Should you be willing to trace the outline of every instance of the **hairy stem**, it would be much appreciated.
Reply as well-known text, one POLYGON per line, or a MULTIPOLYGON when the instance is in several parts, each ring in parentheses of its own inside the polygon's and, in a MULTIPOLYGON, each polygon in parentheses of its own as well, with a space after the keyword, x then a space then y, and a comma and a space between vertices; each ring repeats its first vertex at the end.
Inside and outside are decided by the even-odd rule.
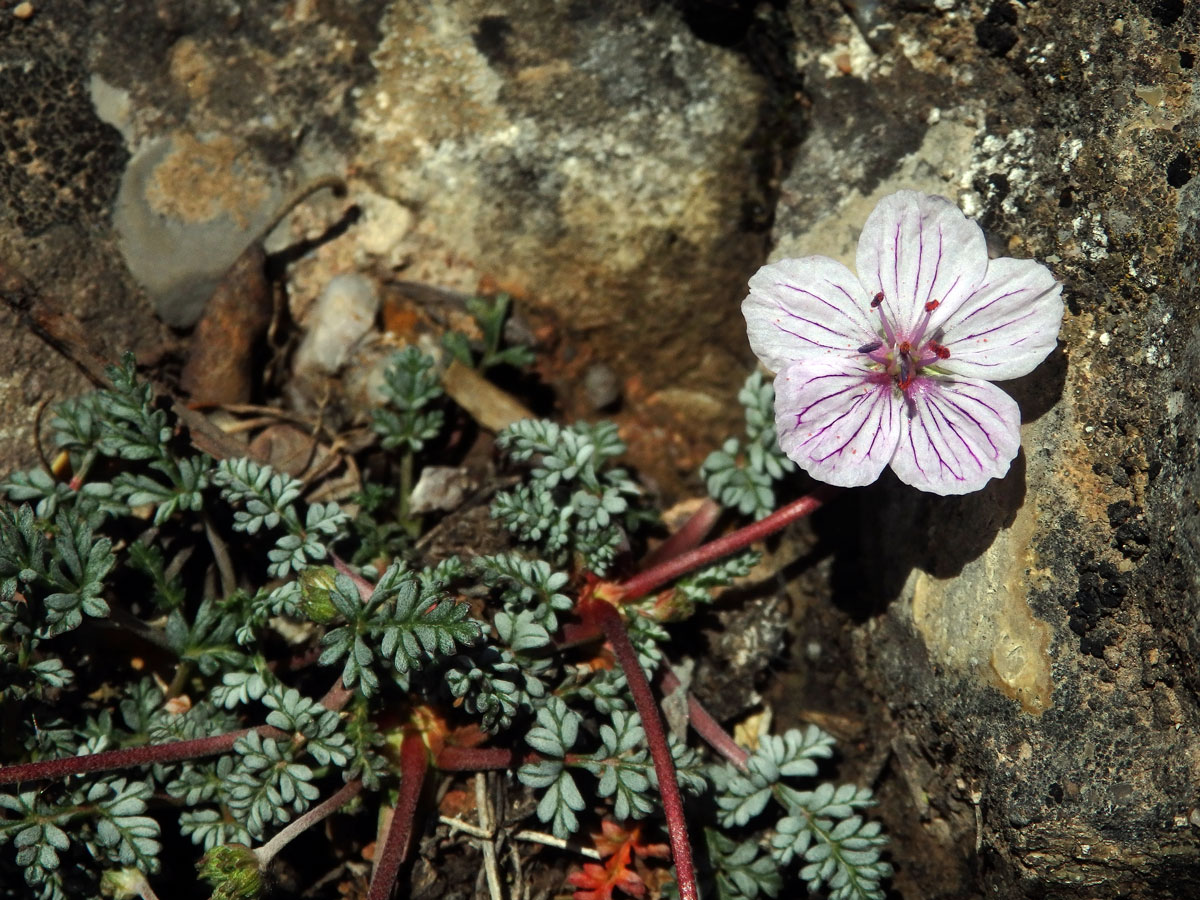
POLYGON ((342 677, 340 675, 319 702, 324 708, 336 712, 342 710, 355 694, 354 690, 345 687, 342 677))
POLYGON ((289 824, 268 842, 253 851, 261 868, 265 867, 289 843, 295 838, 336 811, 361 792, 363 785, 362 781, 356 779, 346 784, 336 793, 289 824))
MULTIPOLYGON (((0 784, 14 783, 63 777, 71 775, 182 761, 229 752, 238 738, 253 731, 264 737, 278 740, 293 739, 292 735, 268 724, 214 736, 192 740, 147 745, 75 757, 71 757, 0 767, 0 784)), ((339 677, 320 702, 324 707, 336 712, 343 708, 353 695, 353 691, 347 690, 339 677)))
POLYGON ((402 779, 400 786, 398 801, 369 887, 367 900, 389 900, 401 866, 406 859, 416 811, 429 761, 427 749, 419 734, 411 733, 405 736, 401 748, 400 768, 402 779))
POLYGON ((75 757, 62 758, 8 766, 0 768, 0 784, 50 779, 79 774, 190 760, 229 752, 238 738, 255 731, 262 736, 275 739, 288 739, 292 735, 271 726, 261 726, 255 729, 244 729, 220 735, 193 740, 135 747, 75 757))
MULTIPOLYGON (((736 742, 733 738, 707 710, 694 695, 688 692, 687 697, 689 716, 689 725, 720 755, 740 769, 745 770, 745 764, 750 754, 736 742)), ((664 668, 660 680, 662 688, 667 693, 673 692, 679 688, 681 683, 676 675, 668 668, 664 668)))
POLYGON ((706 498, 681 527, 641 560, 638 567, 640 571, 647 571, 696 547, 712 529, 723 511, 722 507, 710 498, 706 498))
POLYGON ((222 596, 227 598, 233 593, 237 586, 237 581, 227 545, 214 526, 208 513, 204 512, 202 516, 206 537, 209 543, 220 577, 221 582, 222 596))
POLYGON ((412 450, 406 450, 400 461, 400 480, 397 499, 397 519, 400 524, 411 537, 416 538, 420 532, 420 523, 419 518, 413 518, 410 513, 411 494, 414 487, 414 455, 412 450))
POLYGON ((581 611, 586 619, 591 619, 602 628, 624 673, 640 717, 650 751, 660 790, 676 872, 680 900, 698 900, 698 892, 685 816, 674 763, 660 711, 625 628, 624 621, 616 607, 605 601, 592 598, 581 611))
POLYGON ((621 602, 628 602, 646 595, 667 582, 742 549, 780 530, 793 522, 810 514, 824 504, 839 489, 823 485, 812 493, 793 502, 763 519, 739 529, 723 537, 672 558, 636 575, 619 586, 618 595, 621 602))
POLYGON ((434 763, 435 767, 443 771, 477 771, 497 769, 510 769, 521 760, 513 750, 505 748, 476 748, 447 746, 440 751, 434 763))

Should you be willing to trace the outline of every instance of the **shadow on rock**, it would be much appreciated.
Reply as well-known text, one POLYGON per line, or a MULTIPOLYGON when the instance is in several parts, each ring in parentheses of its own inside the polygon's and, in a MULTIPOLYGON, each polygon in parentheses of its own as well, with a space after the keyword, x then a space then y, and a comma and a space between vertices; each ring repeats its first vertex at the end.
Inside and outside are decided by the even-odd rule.
POLYGON ((941 580, 960 574, 964 566, 984 553, 1002 529, 1011 526, 1026 497, 1026 460, 1021 450, 1004 479, 994 480, 978 492, 957 497, 943 497, 922 492, 900 483, 888 469, 877 484, 851 493, 841 501, 847 507, 841 516, 828 518, 822 523, 838 532, 827 536, 839 547, 834 561, 833 582, 837 604, 860 621, 880 613, 900 595, 913 569, 920 569, 941 580))
POLYGON ((1022 414, 1021 418, 1022 424, 1027 424, 1040 418, 1059 402, 1065 389, 1069 359, 1064 345, 1060 342, 1056 349, 1032 372, 1022 377, 997 384, 1018 403, 1022 414))
MULTIPOLYGON (((982 490, 967 495, 944 497, 918 491, 898 481, 888 468, 876 484, 854 491, 837 503, 838 511, 814 522, 822 546, 835 546, 833 584, 838 604, 860 621, 878 614, 899 597, 913 569, 919 569, 941 580, 959 575, 966 564, 980 557, 992 544, 1000 530, 1011 526, 1026 497, 1026 454, 1022 448, 1003 479, 990 481, 982 490)), ((1021 406, 1023 425, 1041 418, 1059 401, 1065 389, 1068 359, 1062 344, 1031 374, 1000 385, 1021 406)))

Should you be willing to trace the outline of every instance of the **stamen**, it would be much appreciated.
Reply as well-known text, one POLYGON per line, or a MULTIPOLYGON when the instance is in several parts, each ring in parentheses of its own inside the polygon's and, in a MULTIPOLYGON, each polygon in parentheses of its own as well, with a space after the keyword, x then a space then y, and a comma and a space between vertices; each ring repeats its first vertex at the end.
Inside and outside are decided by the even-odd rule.
POLYGON ((926 330, 931 320, 931 315, 940 305, 940 301, 935 299, 927 302, 923 305, 924 312, 918 323, 912 338, 913 342, 920 345, 926 330))
POLYGON ((882 341, 876 341, 864 345, 858 348, 858 352, 864 354, 873 352, 882 346, 882 341))
POLYGON ((911 351, 911 345, 909 341, 902 341, 897 348, 900 354, 907 356, 911 351))
POLYGON ((896 337, 895 333, 891 325, 888 321, 886 313, 882 308, 882 304, 884 299, 884 293, 880 290, 872 300, 870 304, 871 307, 878 310, 883 327, 884 337, 889 346, 894 346, 896 337))
POLYGON ((928 345, 930 350, 935 354, 938 359, 947 359, 951 356, 949 349, 943 345, 934 341, 930 341, 928 345))

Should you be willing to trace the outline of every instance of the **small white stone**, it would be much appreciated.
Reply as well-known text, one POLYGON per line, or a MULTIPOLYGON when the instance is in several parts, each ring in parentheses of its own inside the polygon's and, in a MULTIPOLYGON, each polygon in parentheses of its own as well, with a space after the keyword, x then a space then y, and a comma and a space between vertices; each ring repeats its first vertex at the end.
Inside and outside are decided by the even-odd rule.
POLYGON ((1111 336, 1108 332, 1104 332, 1100 334, 1099 339, 1100 343, 1104 346, 1108 346, 1111 341, 1111 336))
POLYGON ((363 218, 356 230, 359 246, 365 253, 378 257, 387 257, 413 227, 413 214, 408 208, 388 197, 368 191, 357 194, 356 199, 363 211, 363 218))
POLYGON ((410 511, 418 515, 436 511, 451 511, 461 506, 469 492, 475 489, 476 485, 466 467, 428 466, 424 468, 410 499, 410 511))
POLYGON ((298 374, 315 370, 333 375, 344 365, 354 347, 373 327, 381 303, 375 282, 360 274, 352 273, 337 276, 330 280, 314 304, 305 324, 308 330, 296 354, 295 367, 298 374))

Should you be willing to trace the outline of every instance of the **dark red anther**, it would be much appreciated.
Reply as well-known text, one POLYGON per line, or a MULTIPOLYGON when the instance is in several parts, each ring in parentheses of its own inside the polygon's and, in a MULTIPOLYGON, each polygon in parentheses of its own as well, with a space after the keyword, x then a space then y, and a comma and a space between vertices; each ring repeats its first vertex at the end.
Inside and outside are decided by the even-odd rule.
POLYGON ((870 304, 872 308, 878 308, 884 300, 884 293, 881 291, 875 295, 870 304))
POLYGON ((940 305, 940 301, 935 299, 927 302, 924 306, 925 311, 930 313, 937 309, 940 305))
POLYGON ((900 354, 905 355, 909 354, 911 351, 911 345, 909 341, 902 341, 897 348, 900 354))
POLYGON ((939 359, 946 359, 950 357, 950 352, 948 348, 936 342, 932 341, 928 344, 930 349, 939 359))

